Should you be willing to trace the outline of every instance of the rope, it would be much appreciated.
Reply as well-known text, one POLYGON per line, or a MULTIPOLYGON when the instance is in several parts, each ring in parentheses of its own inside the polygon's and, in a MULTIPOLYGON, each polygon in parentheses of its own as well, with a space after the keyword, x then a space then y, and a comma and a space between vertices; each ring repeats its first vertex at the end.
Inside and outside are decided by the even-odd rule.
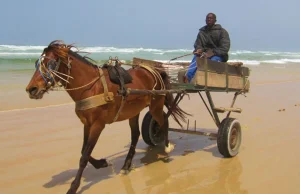
POLYGON ((155 85, 154 85, 152 90, 154 90, 155 86, 156 88, 157 83, 157 79, 158 79, 161 85, 161 90, 164 90, 165 89, 165 85, 160 74, 154 69, 148 66, 140 64, 139 66, 140 66, 145 69, 147 70, 154 76, 155 80, 155 85))

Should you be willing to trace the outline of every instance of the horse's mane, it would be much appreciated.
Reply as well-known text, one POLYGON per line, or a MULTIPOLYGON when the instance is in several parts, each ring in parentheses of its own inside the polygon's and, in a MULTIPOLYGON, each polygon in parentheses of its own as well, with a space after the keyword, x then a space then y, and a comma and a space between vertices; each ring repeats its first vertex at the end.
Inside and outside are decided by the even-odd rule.
POLYGON ((84 57, 79 54, 78 55, 79 50, 78 48, 71 44, 68 45, 63 42, 64 41, 59 40, 55 40, 50 43, 47 48, 44 49, 44 53, 48 51, 52 51, 56 55, 62 60, 62 62, 67 64, 69 60, 68 57, 69 54, 83 62, 88 64, 92 66, 97 66, 88 60, 87 61, 87 57, 84 57), (73 51, 70 49, 75 48, 76 51, 73 51))

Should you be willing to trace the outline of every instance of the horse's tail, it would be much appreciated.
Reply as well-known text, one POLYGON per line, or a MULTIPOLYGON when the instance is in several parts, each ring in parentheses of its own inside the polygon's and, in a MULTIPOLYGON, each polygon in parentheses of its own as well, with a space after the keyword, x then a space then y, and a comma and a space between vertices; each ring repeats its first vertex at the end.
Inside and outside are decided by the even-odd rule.
MULTIPOLYGON (((190 116, 192 115, 188 113, 181 109, 178 105, 179 104, 174 105, 174 98, 172 94, 171 93, 167 93, 169 94, 166 94, 165 103, 164 103, 167 108, 171 111, 171 115, 176 122, 182 127, 182 125, 180 121, 185 122, 186 122, 186 116, 190 116)), ((170 78, 165 71, 160 71, 160 74, 162 78, 165 85, 166 90, 171 89, 170 78)))

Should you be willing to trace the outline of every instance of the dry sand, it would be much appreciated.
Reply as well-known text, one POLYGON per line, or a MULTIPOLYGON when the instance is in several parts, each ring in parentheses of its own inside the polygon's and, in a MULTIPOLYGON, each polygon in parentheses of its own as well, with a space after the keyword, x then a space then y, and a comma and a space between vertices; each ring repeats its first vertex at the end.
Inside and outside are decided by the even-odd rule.
MULTIPOLYGON (((229 194, 244 193, 262 194, 271 193, 283 193, 296 194, 300 193, 299 185, 300 179, 300 153, 298 146, 300 139, 299 123, 300 113, 300 67, 272 68, 253 67, 251 78, 251 90, 247 97, 240 96, 237 100, 236 106, 243 109, 242 114, 233 113, 232 117, 238 118, 242 126, 243 138, 240 152, 236 157, 229 159, 224 159, 218 151, 215 140, 211 140, 207 137, 170 132, 170 141, 176 144, 175 150, 167 156, 160 147, 154 148, 148 147, 140 137, 137 147, 137 152, 133 161, 133 169, 129 175, 120 175, 119 173, 125 159, 130 143, 130 131, 127 121, 107 125, 100 138, 92 155, 97 158, 107 158, 113 165, 106 168, 98 170, 89 165, 85 170, 78 193, 91 194, 98 193, 127 194, 160 194, 170 193, 174 194, 207 193, 229 194)), ((9 111, 0 111, 0 145, 1 149, 0 168, 0 194, 17 194, 66 193, 78 169, 80 153, 83 136, 83 127, 75 115, 73 103, 59 106, 9 111)), ((216 127, 199 97, 193 94, 190 100, 186 97, 180 105, 195 116, 189 118, 191 122, 197 121, 197 129, 216 131, 216 127)), ((214 101, 217 106, 228 106, 233 95, 224 93, 217 94, 212 93, 214 101)), ((170 118, 171 128, 177 126, 170 118)), ((140 118, 141 122, 146 111, 145 109, 140 118)))

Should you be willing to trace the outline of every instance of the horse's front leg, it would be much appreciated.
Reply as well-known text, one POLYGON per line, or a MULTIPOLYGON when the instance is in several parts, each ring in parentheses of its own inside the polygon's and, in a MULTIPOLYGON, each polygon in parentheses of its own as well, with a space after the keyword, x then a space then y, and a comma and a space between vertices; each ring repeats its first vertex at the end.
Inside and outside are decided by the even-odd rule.
MULTIPOLYGON (((91 156, 90 155, 89 161, 96 169, 103 168, 104 168, 108 166, 108 164, 106 160, 107 159, 102 159, 98 160, 96 159, 91 156)), ((84 125, 84 135, 83 144, 82 148, 81 153, 83 156, 83 152, 87 144, 87 142, 90 132, 90 126, 86 125, 84 125)))
POLYGON ((88 137, 86 141, 86 145, 83 151, 83 153, 80 159, 79 165, 79 169, 76 175, 75 179, 72 183, 70 188, 67 193, 68 194, 75 194, 80 185, 80 181, 82 176, 83 171, 87 164, 89 160, 91 154, 99 137, 101 133, 104 128, 105 124, 103 122, 97 121, 91 125, 91 128, 90 128, 88 137))
POLYGON ((129 118, 129 123, 131 130, 131 145, 129 151, 125 160, 125 162, 122 168, 121 173, 126 174, 128 173, 131 166, 132 160, 135 154, 135 149, 140 135, 139 126, 139 114, 134 117, 130 119, 129 118))

